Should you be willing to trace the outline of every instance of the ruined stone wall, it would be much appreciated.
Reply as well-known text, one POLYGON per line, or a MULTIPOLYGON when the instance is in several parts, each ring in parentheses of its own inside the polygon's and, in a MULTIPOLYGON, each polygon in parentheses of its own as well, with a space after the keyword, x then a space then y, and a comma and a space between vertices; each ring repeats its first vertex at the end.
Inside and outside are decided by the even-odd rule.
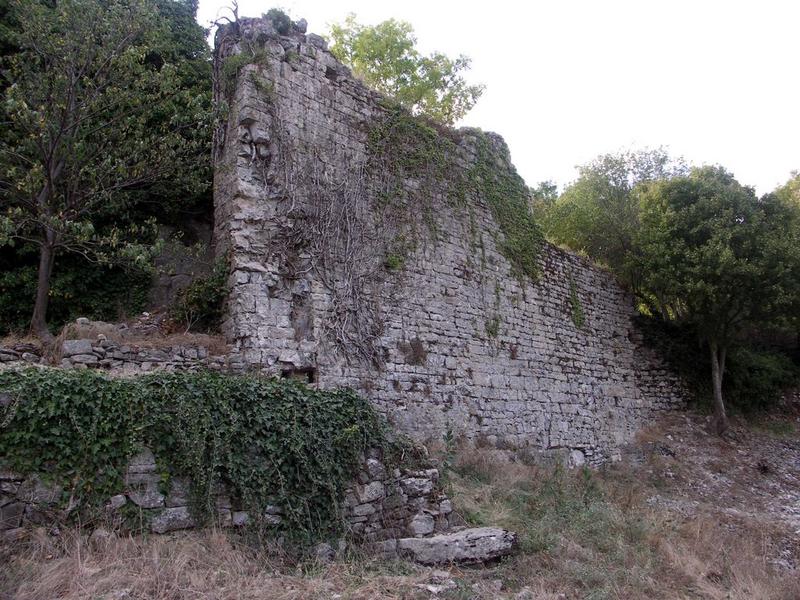
MULTIPOLYGON (((407 217, 385 207, 386 174, 371 161, 370 134, 388 117, 390 105, 355 79, 327 50, 324 41, 296 26, 286 35, 278 35, 266 20, 246 19, 218 31, 216 48, 217 98, 227 107, 227 121, 217 134, 215 186, 216 250, 229 256, 232 265, 231 290, 225 334, 246 365, 269 373, 304 376, 326 387, 350 385, 366 393, 396 426, 416 437, 440 439, 448 429, 479 444, 568 455, 574 463, 597 463, 614 456, 616 447, 656 414, 682 404, 682 385, 651 350, 645 348, 633 323, 632 299, 608 272, 548 244, 540 253, 541 278, 536 282, 517 276, 499 248, 503 236, 484 197, 469 197, 467 206, 448 201, 448 181, 431 186, 413 177, 404 178, 398 194, 407 217), (411 240, 400 261, 387 261, 398 240, 411 240), (241 64, 235 79, 225 65, 241 64)), ((465 170, 476 160, 476 132, 443 132, 458 144, 453 163, 465 170)), ((513 172, 507 148, 499 136, 489 136, 496 171, 513 172)))
MULTIPOLYGON (((346 489, 341 510, 345 537, 349 540, 373 545, 375 551, 392 556, 399 539, 428 537, 450 530, 453 512, 450 500, 445 496, 439 483, 439 472, 435 469, 412 470, 386 466, 377 450, 364 457, 355 481, 346 489)), ((122 523, 125 510, 130 517, 132 508, 153 533, 164 533, 184 529, 194 528, 197 524, 189 508, 190 481, 173 477, 165 490, 162 475, 151 450, 145 449, 129 461, 124 480, 124 487, 104 503, 109 525, 122 523)), ((65 497, 69 494, 63 488, 36 474, 22 474, 6 469, 0 456, 0 541, 14 541, 28 525, 48 525, 68 519, 69 511, 64 511, 65 497)), ((253 517, 234 501, 224 488, 215 497, 216 512, 215 523, 223 527, 244 527, 253 517)), ((263 517, 269 524, 280 525, 282 510, 276 506, 266 506, 263 517)))

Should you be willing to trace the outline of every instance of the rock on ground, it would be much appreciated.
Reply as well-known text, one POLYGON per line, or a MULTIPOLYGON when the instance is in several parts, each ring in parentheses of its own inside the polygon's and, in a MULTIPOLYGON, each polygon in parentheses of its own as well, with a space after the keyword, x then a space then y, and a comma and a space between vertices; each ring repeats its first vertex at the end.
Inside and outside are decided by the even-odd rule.
POLYGON ((489 561, 512 553, 517 546, 517 537, 515 533, 500 528, 486 527, 466 529, 453 533, 424 538, 406 538, 398 540, 397 549, 399 554, 420 563, 429 565, 455 563, 477 563, 489 561))

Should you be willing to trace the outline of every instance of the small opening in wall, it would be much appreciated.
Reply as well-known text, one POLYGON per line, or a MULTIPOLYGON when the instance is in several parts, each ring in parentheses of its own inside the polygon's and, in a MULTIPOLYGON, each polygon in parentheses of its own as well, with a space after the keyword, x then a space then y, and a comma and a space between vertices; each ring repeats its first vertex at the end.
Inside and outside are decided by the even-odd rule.
POLYGON ((316 373, 316 369, 311 367, 307 368, 285 369, 281 371, 281 378, 299 380, 305 383, 316 383, 317 379, 316 373))
POLYGON ((325 76, 327 78, 332 81, 336 82, 338 79, 338 72, 333 68, 329 66, 330 67, 326 67, 325 76))

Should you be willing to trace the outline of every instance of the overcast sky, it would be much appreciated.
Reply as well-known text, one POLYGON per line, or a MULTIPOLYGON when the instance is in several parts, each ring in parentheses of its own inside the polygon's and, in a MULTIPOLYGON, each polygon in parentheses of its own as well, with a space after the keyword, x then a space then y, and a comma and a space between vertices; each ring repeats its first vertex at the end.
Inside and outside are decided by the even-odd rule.
MULTIPOLYGON (((800 168, 800 3, 796 0, 577 0, 465 2, 407 0, 391 2, 368 0, 283 0, 282 6, 294 19, 307 18, 310 32, 326 34, 329 26, 354 11, 361 22, 372 24, 391 17, 412 22, 423 51, 439 50, 452 55, 464 53, 474 60, 469 80, 487 84, 486 92, 462 124, 500 133, 508 142, 517 168, 529 184, 550 179, 562 186, 576 178, 575 167, 600 154, 630 148, 666 146, 672 154, 698 164, 723 164, 743 183, 755 186, 759 193, 770 191, 800 168)), ((198 19, 205 26, 218 15, 230 14, 228 0, 200 0, 198 19)), ((239 16, 258 16, 270 7, 269 3, 239 0, 239 16)))

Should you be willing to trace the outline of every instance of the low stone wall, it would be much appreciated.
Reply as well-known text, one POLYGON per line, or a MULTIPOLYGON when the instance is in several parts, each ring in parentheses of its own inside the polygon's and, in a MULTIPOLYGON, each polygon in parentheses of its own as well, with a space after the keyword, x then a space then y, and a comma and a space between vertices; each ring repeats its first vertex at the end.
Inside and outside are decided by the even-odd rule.
MULTIPOLYGON (((61 359, 56 364, 63 368, 95 368, 109 371, 114 374, 129 375, 161 370, 172 371, 194 371, 206 369, 236 373, 245 371, 245 364, 237 355, 215 354, 202 345, 166 345, 156 348, 134 343, 122 343, 98 339, 71 339, 63 342, 60 352, 61 359)), ((54 361, 42 355, 41 350, 31 345, 17 345, 6 347, 0 347, 0 368, 17 368, 34 365, 44 365, 53 366, 54 361)))
POLYGON ((244 371, 245 364, 234 355, 212 355, 206 347, 179 345, 151 348, 133 344, 122 344, 106 340, 77 339, 63 341, 60 366, 66 368, 97 368, 109 370, 124 374, 142 373, 157 370, 178 371, 195 371, 203 369, 222 370, 234 373, 244 371))
MULTIPOLYGON (((342 511, 347 537, 356 542, 370 543, 373 550, 388 555, 394 555, 398 538, 425 537, 450 530, 452 510, 450 500, 443 494, 439 485, 439 474, 436 469, 414 470, 387 467, 381 459, 379 452, 375 451, 364 459, 353 485, 346 490, 342 511)), ((181 478, 172 478, 166 491, 152 451, 146 449, 131 459, 126 471, 124 489, 107 500, 105 508, 110 523, 122 523, 123 508, 132 507, 141 513, 141 522, 153 533, 163 533, 196 527, 196 523, 189 509, 189 482, 181 478)), ((0 540, 12 541, 20 537, 26 526, 52 524, 65 520, 75 507, 70 505, 69 492, 37 475, 25 476, 0 467, 0 540)), ((215 497, 217 524, 226 527, 242 527, 251 520, 251 515, 235 502, 224 488, 215 497)), ((263 517, 269 523, 277 525, 282 521, 281 510, 278 506, 265 506, 263 517)))

